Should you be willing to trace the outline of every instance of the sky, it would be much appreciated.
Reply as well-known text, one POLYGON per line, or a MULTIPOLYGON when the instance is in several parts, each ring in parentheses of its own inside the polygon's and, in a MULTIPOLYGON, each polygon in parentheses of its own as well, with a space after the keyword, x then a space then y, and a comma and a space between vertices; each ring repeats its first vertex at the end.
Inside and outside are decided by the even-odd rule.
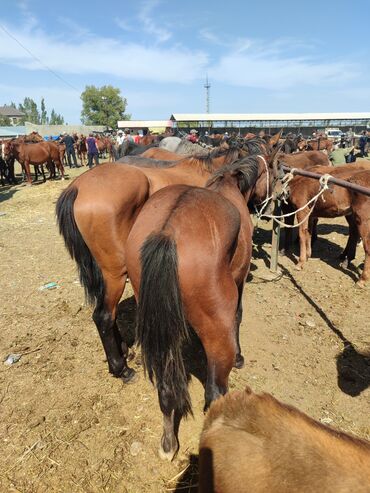
POLYGON ((269 1, 221 1, 111 0, 101 2, 33 0, 0 0, 0 105, 12 102, 20 103, 27 95, 39 103, 44 96, 49 113, 52 107, 71 124, 80 122, 81 103, 80 96, 86 85, 104 86, 109 84, 119 88, 128 102, 127 111, 135 119, 168 119, 172 113, 202 113, 206 112, 205 80, 207 73, 210 85, 210 113, 334 112, 370 111, 370 46, 368 38, 370 13, 370 0, 336 0, 301 2, 291 0, 269 1))

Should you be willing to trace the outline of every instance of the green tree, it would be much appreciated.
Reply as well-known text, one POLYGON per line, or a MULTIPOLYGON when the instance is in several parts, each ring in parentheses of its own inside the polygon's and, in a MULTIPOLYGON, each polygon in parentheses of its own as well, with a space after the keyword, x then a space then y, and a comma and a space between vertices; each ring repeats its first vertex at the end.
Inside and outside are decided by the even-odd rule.
POLYGON ((64 124, 64 117, 61 115, 56 113, 54 109, 52 109, 50 115, 49 124, 52 125, 60 125, 64 124))
POLYGON ((83 106, 81 114, 81 122, 87 125, 104 125, 112 128, 116 128, 118 120, 129 120, 132 116, 125 113, 127 102, 126 98, 122 98, 120 88, 116 88, 110 85, 101 87, 99 88, 92 85, 90 86, 86 86, 85 90, 81 95, 83 106))
POLYGON ((31 98, 27 97, 25 97, 24 102, 20 104, 19 105, 19 110, 26 114, 25 115, 22 119, 22 123, 26 122, 26 121, 37 124, 40 123, 40 115, 37 106, 36 102, 31 98))
POLYGON ((46 110, 45 101, 43 97, 41 100, 41 116, 40 121, 41 119, 41 124, 47 124, 48 122, 47 112, 46 110))
POLYGON ((10 126, 11 124, 10 118, 6 116, 2 115, 0 115, 0 126, 10 126))

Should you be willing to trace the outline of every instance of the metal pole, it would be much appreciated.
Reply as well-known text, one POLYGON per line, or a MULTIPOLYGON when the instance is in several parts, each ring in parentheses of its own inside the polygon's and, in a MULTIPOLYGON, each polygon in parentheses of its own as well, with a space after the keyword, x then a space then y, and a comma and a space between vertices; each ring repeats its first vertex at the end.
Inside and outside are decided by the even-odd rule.
MULTIPOLYGON (((272 233, 271 248, 270 271, 274 273, 278 273, 278 256, 279 252, 280 234, 281 227, 277 222, 273 220, 272 223, 272 233)), ((274 215, 281 215, 281 201, 276 198, 274 201, 274 215)))

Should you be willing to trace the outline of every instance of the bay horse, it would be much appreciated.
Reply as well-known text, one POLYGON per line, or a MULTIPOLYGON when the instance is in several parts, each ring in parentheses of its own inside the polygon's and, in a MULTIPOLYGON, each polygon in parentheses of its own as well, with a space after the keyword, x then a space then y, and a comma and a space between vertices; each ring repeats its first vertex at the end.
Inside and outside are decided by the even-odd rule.
MULTIPOLYGON (((309 218, 307 216, 311 208, 308 207, 296 212, 297 222, 302 223, 299 227, 299 232, 300 252, 299 261, 296 267, 298 270, 302 270, 307 260, 311 255, 311 230, 309 221, 319 217, 331 218, 336 217, 345 216, 349 226, 349 242, 344 252, 347 262, 353 260, 355 254, 355 250, 352 243, 356 243, 357 233, 357 227, 353 217, 351 192, 346 188, 331 184, 330 189, 325 191, 313 207, 311 203, 312 212, 309 218)), ((318 180, 311 178, 301 176, 297 176, 289 182, 289 189, 288 206, 283 206, 284 213, 302 208, 306 203, 318 193, 320 187, 318 180)), ((365 162, 358 164, 355 163, 338 167, 318 166, 308 169, 311 171, 322 174, 327 173, 335 177, 347 180, 354 176, 359 171, 366 169, 370 169, 370 163, 365 162)), ((294 215, 289 218, 285 218, 288 224, 293 224, 294 220, 294 215)))
POLYGON ((189 376, 186 371, 182 354, 184 342, 190 339, 189 325, 193 328, 202 343, 207 359, 207 376, 205 388, 205 408, 209 408, 210 403, 228 390, 228 378, 233 365, 240 369, 244 363, 239 342, 239 327, 242 316, 242 295, 251 260, 253 226, 247 205, 251 200, 261 203, 266 196, 267 184, 271 177, 266 160, 261 156, 250 156, 220 168, 209 180, 205 188, 186 185, 174 185, 163 188, 148 200, 136 220, 128 236, 126 259, 128 272, 138 304, 137 321, 137 335, 145 368, 151 381, 155 379, 163 421, 163 432, 160 449, 160 457, 172 460, 179 448, 177 432, 181 418, 191 412, 191 403, 188 388, 189 376))
POLYGON ((107 358, 110 373, 126 382, 130 381, 136 372, 127 366, 128 347, 120 337, 116 323, 117 306, 123 293, 127 277, 126 258, 126 242, 130 231, 144 204, 155 191, 172 184, 185 184, 203 187, 213 171, 245 154, 238 148, 231 148, 218 157, 186 158, 176 163, 164 162, 165 168, 140 167, 124 164, 108 163, 92 169, 76 178, 60 196, 57 202, 56 211, 59 228, 71 257, 75 259, 88 301, 95 306, 93 318, 98 330, 107 358))
POLYGON ((234 391, 219 399, 212 404, 205 420, 199 446, 199 493, 370 493, 370 442, 357 438, 316 421, 297 409, 279 401, 267 393, 259 394, 253 393, 247 386, 244 391, 234 391))

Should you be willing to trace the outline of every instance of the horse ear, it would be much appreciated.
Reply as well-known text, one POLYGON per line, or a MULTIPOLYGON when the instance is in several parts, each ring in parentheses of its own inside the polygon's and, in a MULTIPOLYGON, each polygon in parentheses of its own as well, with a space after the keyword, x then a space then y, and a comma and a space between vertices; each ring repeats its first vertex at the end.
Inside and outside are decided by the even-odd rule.
POLYGON ((270 138, 268 143, 269 143, 270 146, 273 147, 278 143, 280 138, 281 138, 283 131, 283 127, 279 132, 270 138))

